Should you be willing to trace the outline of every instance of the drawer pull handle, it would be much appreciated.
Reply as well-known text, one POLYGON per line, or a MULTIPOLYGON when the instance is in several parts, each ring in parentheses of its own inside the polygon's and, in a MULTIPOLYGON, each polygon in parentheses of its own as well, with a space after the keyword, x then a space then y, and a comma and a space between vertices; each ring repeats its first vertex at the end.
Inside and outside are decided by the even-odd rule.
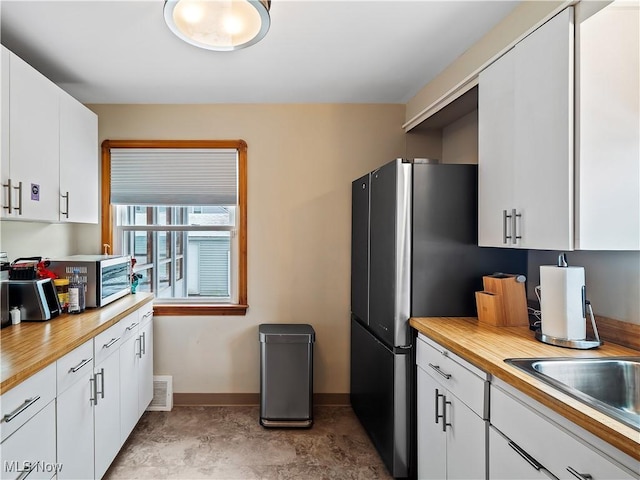
POLYGON ((90 359, 83 359, 79 364, 74 367, 70 368, 69 372, 67 373, 75 373, 83 367, 92 361, 92 358, 88 358, 90 359))
POLYGON ((434 365, 430 363, 428 365, 433 369, 439 374, 445 378, 448 379, 450 379, 452 375, 443 372, 438 365, 434 365))
POLYGON ((109 348, 114 345, 114 344, 120 340, 120 337, 116 337, 118 338, 113 338, 107 343, 103 345, 103 348, 109 348))
POLYGON ((512 441, 507 444, 516 452, 534 468, 538 471, 545 470, 542 464, 537 461, 529 454, 524 450, 512 441))
POLYGON ((127 327, 126 328, 127 331, 129 331, 136 327, 138 324, 139 323, 135 322, 133 323, 127 327))
POLYGON ((8 414, 4 415, 3 420, 4 422, 8 423, 33 404, 40 399, 40 396, 36 396, 28 399, 25 399, 24 403, 17 408, 12 412, 8 414))
POLYGON ((38 466, 39 462, 34 462, 29 465, 29 467, 21 471, 21 474, 15 479, 18 480, 23 480, 27 478, 34 470, 34 469, 38 466))
POLYGON ((570 473, 579 480, 590 480, 593 478, 590 474, 580 473, 576 471, 576 470, 569 466, 568 465, 567 470, 570 473))
POLYGON ((153 311, 150 311, 143 315, 143 319, 145 319, 152 315, 153 313, 153 311))

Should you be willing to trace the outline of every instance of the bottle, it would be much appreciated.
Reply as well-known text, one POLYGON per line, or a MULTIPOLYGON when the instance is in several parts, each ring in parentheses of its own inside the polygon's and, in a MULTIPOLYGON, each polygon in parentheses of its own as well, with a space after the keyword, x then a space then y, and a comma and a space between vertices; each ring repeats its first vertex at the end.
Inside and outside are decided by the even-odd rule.
POLYGON ((68 302, 68 313, 76 314, 81 313, 85 310, 85 283, 81 280, 78 268, 74 268, 72 276, 69 283, 68 290, 69 299, 68 302))

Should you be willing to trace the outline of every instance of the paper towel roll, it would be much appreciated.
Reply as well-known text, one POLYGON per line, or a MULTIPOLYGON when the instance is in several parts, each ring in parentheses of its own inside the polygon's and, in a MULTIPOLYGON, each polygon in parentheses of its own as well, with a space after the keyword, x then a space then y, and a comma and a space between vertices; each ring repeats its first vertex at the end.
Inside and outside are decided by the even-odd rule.
POLYGON ((543 334, 561 339, 572 340, 584 340, 586 336, 586 320, 583 315, 584 309, 583 289, 585 285, 585 272, 583 267, 540 266, 540 281, 541 297, 540 301, 541 317, 541 330, 543 334))

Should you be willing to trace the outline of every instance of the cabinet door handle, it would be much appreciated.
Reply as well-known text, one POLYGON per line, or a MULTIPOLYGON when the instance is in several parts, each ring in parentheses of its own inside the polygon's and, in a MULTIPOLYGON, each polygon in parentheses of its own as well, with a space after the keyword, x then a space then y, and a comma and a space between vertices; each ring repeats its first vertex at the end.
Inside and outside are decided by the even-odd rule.
POLYGON ((7 184, 2 184, 2 188, 7 187, 7 194, 8 196, 7 201, 7 205, 2 207, 7 210, 8 210, 8 214, 12 214, 12 183, 10 178, 8 179, 7 180, 7 184))
POLYGON ((18 184, 18 187, 12 187, 16 190, 18 190, 18 207, 15 208, 20 215, 22 215, 22 183, 21 180, 18 184))
POLYGON ((593 478, 590 474, 580 473, 578 472, 570 466, 566 468, 569 473, 570 473, 579 480, 590 480, 593 478))
POLYGON ((448 379, 450 379, 452 375, 443 372, 438 365, 434 365, 430 363, 428 365, 433 369, 439 374, 445 378, 448 379))
POLYGON ((74 367, 71 367, 68 373, 75 373, 83 367, 92 361, 92 358, 88 358, 90 359, 83 359, 79 364, 74 367))
POLYGON ((40 396, 36 396, 28 399, 25 399, 24 403, 8 414, 3 415, 3 420, 6 424, 12 420, 40 399, 40 396))
POLYGON ((510 239, 512 235, 508 235, 508 219, 512 217, 511 216, 507 214, 507 210, 503 210, 503 244, 507 244, 508 239, 510 239))
POLYGON ((113 338, 107 343, 103 345, 103 348, 109 348, 114 345, 114 344, 120 340, 120 337, 116 337, 118 338, 113 338))
POLYGON ((141 339, 141 347, 140 351, 141 351, 140 357, 142 357, 142 355, 146 354, 146 332, 142 332, 141 339))
POLYGON ((100 382, 101 388, 100 386, 100 391, 98 391, 97 386, 97 378, 96 381, 96 386, 95 390, 96 396, 96 405, 97 403, 97 397, 99 393, 100 397, 100 398, 104 399, 104 368, 101 368, 100 371, 95 374, 95 377, 100 376, 101 381, 100 382))
POLYGON ((517 227, 517 218, 521 218, 522 214, 516 213, 516 209, 512 209, 511 220, 512 218, 512 242, 514 245, 517 244, 517 240, 521 239, 521 236, 516 232, 518 232, 517 227))
POLYGON ((90 383, 91 393, 90 402, 92 402, 94 406, 98 404, 97 397, 96 383, 95 378, 95 374, 89 379, 90 383))
POLYGON ((447 422, 446 418, 447 412, 447 405, 451 406, 451 402, 446 400, 446 396, 443 396, 443 414, 442 416, 443 420, 442 431, 446 433, 446 427, 448 426, 452 426, 452 424, 448 422, 447 422))
POLYGON ((435 389, 435 423, 438 424, 440 418, 444 418, 444 415, 439 414, 439 405, 438 405, 440 397, 444 398, 444 395, 439 393, 439 389, 435 389))
POLYGON ((135 340, 134 349, 136 358, 142 358, 142 337, 140 334, 135 340), (140 348, 136 348, 136 346, 138 347, 140 348))
POLYGON ((65 218, 69 219, 69 193, 67 190, 66 195, 61 195, 61 199, 62 198, 66 199, 66 211, 61 211, 60 213, 63 215, 65 215, 65 218))
POLYGON ((526 461, 535 469, 538 471, 545 468, 541 464, 534 458, 524 450, 512 441, 507 444, 526 461))

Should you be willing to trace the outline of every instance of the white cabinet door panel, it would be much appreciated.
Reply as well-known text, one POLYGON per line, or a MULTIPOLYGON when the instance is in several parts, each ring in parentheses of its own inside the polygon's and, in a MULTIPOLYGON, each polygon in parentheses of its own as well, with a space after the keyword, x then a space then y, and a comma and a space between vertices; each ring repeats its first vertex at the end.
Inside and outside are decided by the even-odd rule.
POLYGON ((417 367, 417 388, 418 394, 417 419, 418 425, 417 430, 418 480, 440 480, 446 478, 446 467, 447 453, 446 436, 442 429, 442 418, 436 424, 436 401, 441 404, 440 398, 436 399, 436 394, 444 394, 445 389, 420 367, 417 367))
POLYGON ((58 221, 59 123, 59 88, 15 55, 10 54, 10 174, 14 186, 18 186, 18 182, 22 182, 22 190, 20 198, 16 190, 13 203, 14 207, 22 205, 22 213, 11 217, 29 220, 58 221))
POLYGON ((511 224, 504 225, 503 210, 513 209, 514 184, 515 138, 514 107, 515 58, 515 53, 512 49, 480 73, 479 102, 478 114, 479 118, 479 131, 478 144, 479 152, 478 173, 478 207, 479 223, 478 242, 480 246, 489 246, 500 247, 512 242, 507 237, 511 228, 511 224))
POLYGON ((573 9, 567 8, 517 44, 515 70, 515 105, 517 158, 514 181, 516 202, 514 206, 522 216, 517 221, 523 247, 563 250, 573 249, 573 74, 574 68, 573 9))
POLYGON ((98 223, 99 212, 98 139, 98 122, 97 115, 65 92, 60 91, 60 221, 88 223, 98 223))
MULTIPOLYGON (((543 479, 554 478, 546 474, 544 469, 534 467, 535 464, 527 460, 515 450, 509 446, 510 440, 500 434, 494 427, 489 427, 489 480, 524 480, 543 479)), ((532 459, 534 463, 537 459, 532 459)))
POLYGON ((97 395, 97 404, 94 408, 95 473, 96 478, 101 478, 106 471, 121 447, 120 426, 118 420, 120 416, 120 390, 119 357, 117 351, 95 366, 96 380, 99 392, 105 392, 97 395))
POLYGON ((58 479, 86 479, 93 478, 94 472, 94 427, 93 384, 91 380, 94 376, 91 368, 80 380, 75 383, 57 398, 56 416, 57 426, 57 461, 64 466, 58 473, 58 479))

